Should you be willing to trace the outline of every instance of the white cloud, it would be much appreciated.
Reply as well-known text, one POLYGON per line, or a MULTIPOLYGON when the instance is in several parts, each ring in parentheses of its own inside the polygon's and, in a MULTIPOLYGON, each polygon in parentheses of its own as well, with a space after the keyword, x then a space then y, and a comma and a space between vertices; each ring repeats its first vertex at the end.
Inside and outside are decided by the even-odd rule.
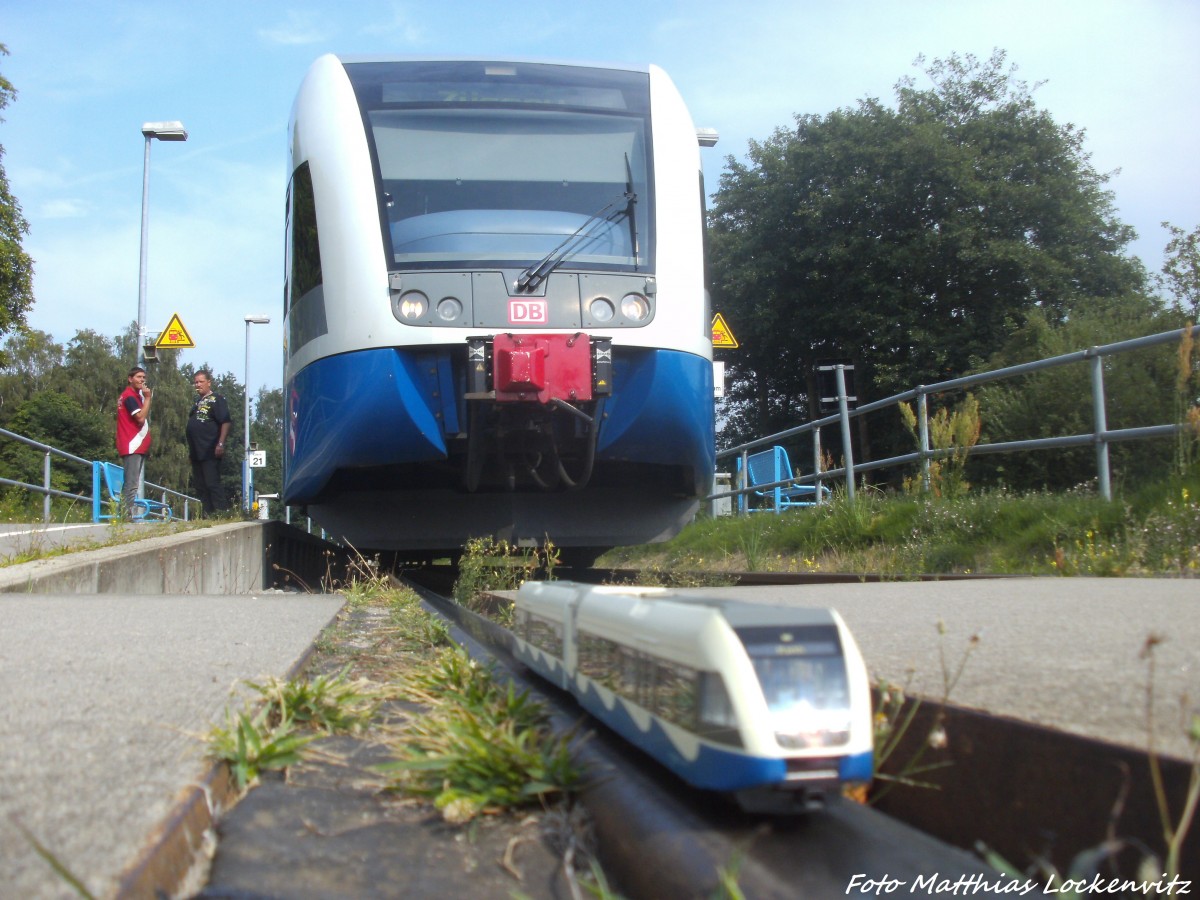
POLYGON ((258 29, 256 34, 271 43, 290 46, 315 44, 329 38, 331 31, 320 16, 314 12, 303 12, 292 10, 287 15, 286 21, 271 27, 258 29))
POLYGON ((414 22, 414 17, 405 6, 398 5, 393 8, 390 20, 368 25, 362 29, 361 33, 375 37, 381 37, 393 39, 402 46, 418 46, 426 43, 426 32, 424 28, 414 22))
POLYGON ((47 219, 66 219, 81 218, 89 214, 91 207, 83 200, 72 198, 62 198, 48 201, 40 206, 39 217, 47 219))

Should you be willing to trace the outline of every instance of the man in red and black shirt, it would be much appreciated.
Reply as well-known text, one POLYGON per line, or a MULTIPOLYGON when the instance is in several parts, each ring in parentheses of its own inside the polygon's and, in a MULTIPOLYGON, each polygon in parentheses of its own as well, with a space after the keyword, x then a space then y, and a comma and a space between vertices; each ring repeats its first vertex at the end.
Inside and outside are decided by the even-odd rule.
POLYGON ((120 397, 117 416, 116 447, 124 468, 123 509, 126 518, 133 519, 134 505, 142 479, 145 458, 152 443, 148 419, 153 391, 146 384, 146 371, 140 367, 135 367, 128 373, 128 386, 120 397))

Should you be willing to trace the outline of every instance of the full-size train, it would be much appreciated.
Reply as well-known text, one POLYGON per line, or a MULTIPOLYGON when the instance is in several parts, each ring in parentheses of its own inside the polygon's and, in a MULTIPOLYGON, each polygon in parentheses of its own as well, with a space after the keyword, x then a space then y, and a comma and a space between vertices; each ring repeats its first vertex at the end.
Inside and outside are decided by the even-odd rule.
POLYGON ((758 605, 659 588, 581 585, 568 582, 526 582, 516 594, 513 632, 517 658, 544 678, 573 694, 587 711, 695 787, 730 794, 746 810, 779 813, 807 811, 838 795, 843 784, 869 781, 873 771, 873 736, 869 676, 859 649, 841 617, 831 609, 758 605))
POLYGON ((525 546, 549 539, 579 560, 605 547, 667 539, 688 522, 711 484, 715 465, 710 315, 703 274, 703 191, 699 146, 714 141, 697 130, 669 76, 656 67, 608 67, 518 61, 327 57, 317 59, 303 81, 292 111, 286 232, 285 361, 286 426, 284 502, 303 509, 331 533, 363 549, 454 551, 469 537, 489 535, 525 546))

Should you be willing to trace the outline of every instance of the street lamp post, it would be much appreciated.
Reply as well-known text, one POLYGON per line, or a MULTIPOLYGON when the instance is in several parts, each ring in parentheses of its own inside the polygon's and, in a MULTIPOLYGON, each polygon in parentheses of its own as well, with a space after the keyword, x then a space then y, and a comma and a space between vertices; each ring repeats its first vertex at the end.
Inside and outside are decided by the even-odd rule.
POLYGON ((147 253, 148 241, 148 200, 150 153, 151 141, 156 138, 163 141, 187 141, 188 134, 181 122, 177 121, 144 123, 141 129, 145 139, 142 199, 140 257, 139 267, 137 357, 138 365, 145 367, 146 312, 147 253))
POLYGON ((252 479, 248 456, 250 448, 250 435, 249 431, 250 413, 249 374, 249 347, 250 325, 255 324, 269 324, 270 318, 264 315, 248 315, 244 317, 246 325, 245 344, 244 422, 244 450, 242 466, 242 486, 243 510, 248 513, 251 508, 250 496, 252 485, 252 479))

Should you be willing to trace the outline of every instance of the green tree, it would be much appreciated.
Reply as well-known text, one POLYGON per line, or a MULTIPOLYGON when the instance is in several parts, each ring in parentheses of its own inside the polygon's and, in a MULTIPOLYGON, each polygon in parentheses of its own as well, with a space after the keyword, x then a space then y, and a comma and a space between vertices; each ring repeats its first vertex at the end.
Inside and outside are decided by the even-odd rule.
MULTIPOLYGON (((136 324, 132 322, 124 333, 110 338, 88 329, 78 331, 65 347, 55 342, 48 333, 22 328, 7 337, 0 362, 0 421, 7 429, 90 460, 116 461, 114 437, 118 398, 126 385, 126 376, 136 359, 136 324)), ((149 482, 183 493, 189 493, 191 469, 186 446, 186 424, 192 403, 191 370, 180 370, 175 353, 167 352, 148 366, 148 382, 155 392, 151 415, 152 449, 147 461, 146 477, 149 482)), ((41 482, 40 456, 32 451, 18 450, 15 442, 0 444, 0 475, 16 480, 41 482)), ((91 487, 75 480, 70 483, 70 490, 87 492, 91 487)), ((56 486, 65 489, 67 484, 54 465, 56 486)))
MULTIPOLYGON (((984 442, 988 443, 1092 433, 1094 427, 1089 366, 1078 363, 983 386, 978 390, 984 442)), ((1063 322, 1053 322, 1044 310, 1034 310, 980 370, 1002 368, 1179 327, 1178 317, 1147 296, 1135 294, 1099 300, 1079 309, 1063 322)), ((1103 366, 1107 425, 1112 430, 1169 423, 1176 418, 1174 391, 1178 361, 1177 344, 1107 358, 1103 366)), ((1004 483, 1014 487, 1063 489, 1092 481, 1097 475, 1094 449, 1089 447, 979 457, 971 463, 972 481, 983 484, 1004 483)), ((1116 476, 1131 482, 1163 476, 1170 468, 1173 448, 1168 441, 1138 441, 1110 446, 1110 464, 1116 476)))
MULTIPOLYGON (((852 360, 860 403, 962 374, 989 358, 1034 309, 1053 324, 1105 297, 1121 296, 1143 289, 1147 276, 1140 263, 1121 254, 1135 233, 1117 220, 1106 176, 1095 172, 1083 147, 1083 131, 1054 121, 997 50, 988 61, 954 55, 925 67, 931 86, 919 90, 910 78, 897 84, 894 109, 872 98, 825 115, 796 115, 794 128, 780 128, 766 141, 750 143, 747 163, 728 158, 711 217, 712 300, 738 334, 742 348, 729 358, 731 386, 725 412, 727 438, 764 434, 811 417, 815 365, 826 359, 852 360)), ((875 427, 874 442, 901 448, 906 440, 899 418, 875 427)))
POLYGON ((0 353, 0 421, 7 421, 24 401, 41 391, 63 385, 62 364, 64 348, 53 340, 50 334, 35 329, 21 328, 8 336, 0 353))
MULTIPOLYGON (((33 302, 33 261, 22 248, 22 240, 29 230, 29 226, 16 199, 11 193, 3 164, 4 149, 0 145, 0 334, 24 323, 26 313, 33 302)), ((0 110, 5 109, 18 93, 11 83, 0 74, 0 110)), ((0 56, 8 56, 7 47, 0 43, 0 56)))
POLYGON ((1173 296, 1177 308, 1191 319, 1194 324, 1200 321, 1200 225, 1187 234, 1183 229, 1165 221, 1161 224, 1172 236, 1165 249, 1166 260, 1158 283, 1173 296))
POLYGON ((117 339, 106 337, 90 329, 78 330, 60 354, 59 369, 62 376, 62 391, 76 400, 83 408, 97 411, 110 410, 115 423, 118 396, 127 387, 127 376, 131 365, 120 358, 117 339))
MULTIPOLYGON (((20 404, 8 424, 9 430, 87 460, 111 459, 113 452, 113 421, 94 410, 85 410, 72 398, 56 391, 42 391, 20 404)), ((5 441, 0 446, 0 463, 9 478, 35 484, 43 482, 43 454, 17 441, 5 441)), ((92 480, 90 467, 53 459, 51 485, 58 489, 87 495, 91 493, 92 480)))

